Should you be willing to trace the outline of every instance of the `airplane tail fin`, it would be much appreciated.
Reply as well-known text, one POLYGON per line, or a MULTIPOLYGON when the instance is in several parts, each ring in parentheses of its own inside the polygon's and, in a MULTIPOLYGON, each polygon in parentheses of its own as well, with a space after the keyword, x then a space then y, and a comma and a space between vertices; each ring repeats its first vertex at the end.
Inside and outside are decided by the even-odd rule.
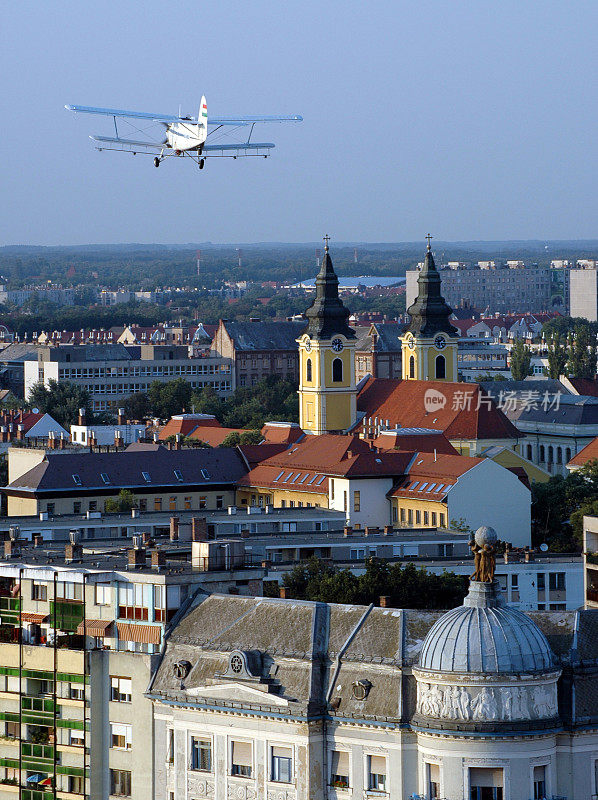
POLYGON ((203 95, 201 99, 198 116, 198 122, 200 129, 203 133, 204 139, 207 138, 207 126, 208 120, 207 107, 205 95, 203 95))

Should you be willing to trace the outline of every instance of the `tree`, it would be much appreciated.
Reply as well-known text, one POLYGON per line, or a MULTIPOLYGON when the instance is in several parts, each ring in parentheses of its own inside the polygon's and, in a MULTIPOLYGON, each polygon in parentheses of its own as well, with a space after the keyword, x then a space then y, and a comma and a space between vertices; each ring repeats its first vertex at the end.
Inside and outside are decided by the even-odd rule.
POLYGON ((169 382, 154 381, 150 386, 148 394, 149 402, 151 413, 155 416, 163 419, 167 419, 186 410, 190 405, 192 392, 192 388, 189 382, 182 378, 179 378, 169 382))
POLYGON ((467 590, 467 578, 451 573, 436 575, 409 563, 405 565, 375 558, 367 559, 364 573, 356 576, 350 569, 339 569, 314 556, 310 559, 297 565, 283 577, 283 584, 289 597, 317 601, 356 604, 379 603, 380 597, 387 596, 394 607, 405 608, 451 608, 462 602, 467 590))
POLYGON ((580 326, 575 333, 573 333, 569 348, 569 357, 567 365, 568 372, 576 378, 581 378, 594 379, 596 372, 596 336, 590 331, 589 326, 580 326))
POLYGON ((124 399, 122 402, 122 406, 124 409, 126 418, 132 420, 145 420, 150 414, 150 403, 149 398, 146 392, 137 392, 124 399))
POLYGON ((521 381, 531 374, 531 351, 529 347, 525 345, 522 339, 516 338, 511 350, 510 357, 510 368, 513 379, 517 381, 521 381))
POLYGON ((230 448, 238 446, 240 444, 241 436, 237 431, 233 431, 226 436, 218 447, 223 448, 230 448))
POLYGON ((568 357, 566 349, 559 331, 550 338, 548 345, 548 363, 549 367, 548 372, 550 378, 557 380, 564 372, 568 357))
POLYGON ((241 433, 240 438, 240 445, 257 445, 261 443, 263 439, 260 430, 248 430, 241 433))
POLYGON ((47 413, 57 422, 69 431, 71 424, 75 424, 78 418, 79 408, 85 408, 88 423, 93 422, 93 415, 89 393, 81 387, 71 382, 62 380, 59 382, 54 379, 49 379, 47 387, 40 381, 32 387, 28 400, 29 406, 38 408, 42 413, 47 413))
POLYGON ((105 513, 116 513, 129 511, 136 506, 136 501, 132 492, 125 489, 121 489, 117 497, 105 499, 105 513))

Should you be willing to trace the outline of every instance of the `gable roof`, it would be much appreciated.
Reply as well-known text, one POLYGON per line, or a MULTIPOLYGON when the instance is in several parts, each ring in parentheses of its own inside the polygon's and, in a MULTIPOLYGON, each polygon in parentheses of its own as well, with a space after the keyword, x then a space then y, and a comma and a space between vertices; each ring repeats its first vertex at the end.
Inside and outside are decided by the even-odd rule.
POLYGON ((239 322, 221 321, 224 328, 234 343, 236 351, 292 350, 294 354, 298 353, 296 339, 305 330, 307 323, 304 319, 297 321, 265 322, 239 322))
POLYGON ((178 486, 200 484, 234 484, 247 470, 240 454, 233 448, 208 449, 204 448, 173 450, 152 446, 138 446, 125 451, 104 453, 92 452, 69 452, 47 453, 43 461, 8 485, 8 490, 39 492, 67 490, 73 494, 80 490, 96 489, 106 493, 123 488, 146 488, 158 486, 178 486), (183 481, 177 479, 174 469, 180 471, 183 481), (102 479, 102 472, 108 476, 109 484, 102 479), (143 473, 148 473, 149 481, 144 478, 143 473))
POLYGON ((362 386, 357 398, 357 409, 364 415, 357 428, 367 431, 368 421, 377 417, 387 427, 420 427, 441 430, 448 439, 513 439, 523 437, 502 411, 497 408, 493 400, 485 395, 478 384, 453 383, 449 382, 370 378, 362 386), (444 406, 433 411, 426 411, 425 397, 432 389, 447 398, 444 406))
POLYGON ((383 451, 396 449, 426 452, 433 452, 457 455, 457 452, 442 431, 428 428, 398 428, 394 429, 381 431, 373 441, 373 445, 383 451))
POLYGON ((583 448, 568 462, 567 466, 581 467, 590 461, 594 460, 598 460, 598 437, 596 437, 588 444, 583 448))
POLYGON ((429 453, 417 453, 407 472, 399 481, 388 496, 422 499, 440 500, 450 491, 460 477, 484 462, 484 458, 443 454, 435 456, 429 453))

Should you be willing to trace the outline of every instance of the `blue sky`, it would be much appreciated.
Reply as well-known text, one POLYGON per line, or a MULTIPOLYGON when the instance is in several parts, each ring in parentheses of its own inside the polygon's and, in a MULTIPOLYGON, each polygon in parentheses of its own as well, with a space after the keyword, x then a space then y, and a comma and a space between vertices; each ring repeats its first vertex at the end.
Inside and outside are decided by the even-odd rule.
POLYGON ((440 240, 595 238, 598 203, 596 188, 596 131, 598 127, 596 32, 598 9, 595 1, 372 0, 368 2, 295 0, 129 2, 21 0, 3 7, 0 57, 2 137, 0 244, 72 244, 92 242, 314 241, 327 231, 337 240, 400 241, 419 239, 430 229, 440 240), (258 136, 278 143, 271 159, 211 160, 200 174, 189 161, 168 160, 156 171, 147 157, 95 152, 87 135, 110 132, 111 120, 67 113, 65 102, 155 111, 195 113, 202 93, 206 93, 209 113, 302 113, 305 123, 263 127, 258 136))

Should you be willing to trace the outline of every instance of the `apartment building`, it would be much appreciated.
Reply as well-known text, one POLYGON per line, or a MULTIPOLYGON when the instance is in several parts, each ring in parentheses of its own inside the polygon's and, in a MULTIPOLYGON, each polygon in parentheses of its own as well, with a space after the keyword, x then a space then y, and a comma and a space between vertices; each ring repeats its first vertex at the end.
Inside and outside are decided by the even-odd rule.
POLYGON ((58 347, 47 347, 41 346, 36 349, 37 359, 24 361, 24 394, 26 399, 33 387, 38 381, 48 385, 49 380, 67 380, 81 386, 89 392, 94 411, 115 410, 124 399, 134 393, 147 390, 154 381, 169 381, 179 378, 185 378, 195 390, 210 387, 220 394, 229 394, 234 388, 234 378, 230 359, 216 356, 213 352, 189 359, 188 346, 166 345, 151 345, 127 346, 117 343, 109 345, 69 345, 58 347))
POLYGON ((144 694, 156 665, 166 630, 189 600, 204 587, 223 592, 232 591, 240 594, 261 592, 262 568, 246 567, 242 542, 228 542, 227 558, 222 557, 222 544, 194 540, 188 562, 161 547, 147 548, 141 537, 131 546, 84 547, 74 535, 66 546, 21 542, 15 537, 5 542, 0 570, 0 799, 14 798, 14 792, 29 800, 125 797, 142 800, 155 796, 151 738, 153 719, 152 706, 144 694))
POLYGON ((275 375, 297 381, 299 377, 299 355, 296 340, 307 324, 306 320, 277 322, 264 322, 257 320, 246 323, 221 320, 212 341, 212 355, 232 365, 234 385, 239 387, 250 386, 271 375, 275 375))
MULTIPOLYGON (((510 267, 441 268, 440 272, 442 283, 442 293, 445 299, 454 308, 465 302, 476 308, 488 309, 492 312, 522 312, 551 310, 551 269, 535 266, 524 267, 522 262, 514 262, 510 267)), ((417 298, 419 269, 406 271, 406 302, 408 308, 417 298)))

